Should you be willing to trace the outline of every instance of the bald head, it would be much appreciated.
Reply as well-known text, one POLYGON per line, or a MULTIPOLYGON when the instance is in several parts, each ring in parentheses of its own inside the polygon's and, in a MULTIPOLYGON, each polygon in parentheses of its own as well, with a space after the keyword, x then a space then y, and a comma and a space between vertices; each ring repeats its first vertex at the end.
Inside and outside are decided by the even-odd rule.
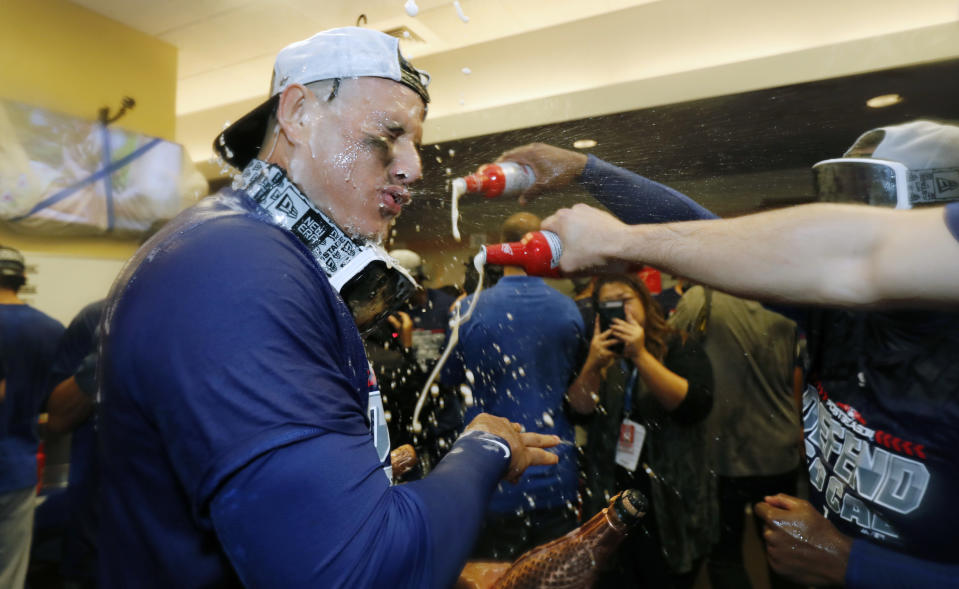
POLYGON ((525 234, 530 232, 539 230, 541 219, 535 215, 527 212, 519 212, 509 217, 503 224, 501 228, 501 237, 503 242, 511 242, 520 241, 525 234))

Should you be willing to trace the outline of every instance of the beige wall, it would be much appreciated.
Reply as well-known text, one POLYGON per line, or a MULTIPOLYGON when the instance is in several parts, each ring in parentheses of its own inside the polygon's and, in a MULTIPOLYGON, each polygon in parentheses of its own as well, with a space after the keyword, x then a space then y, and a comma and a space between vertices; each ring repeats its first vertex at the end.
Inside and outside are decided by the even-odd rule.
MULTIPOLYGON (((0 97, 91 120, 95 118, 100 107, 118 108, 122 97, 131 95, 136 101, 136 107, 117 123, 120 127, 169 140, 174 139, 177 52, 174 47, 64 0, 0 0, 0 97)), ((97 258, 125 259, 136 249, 136 242, 102 238, 42 238, 20 235, 0 226, 0 242, 23 250, 97 258)))

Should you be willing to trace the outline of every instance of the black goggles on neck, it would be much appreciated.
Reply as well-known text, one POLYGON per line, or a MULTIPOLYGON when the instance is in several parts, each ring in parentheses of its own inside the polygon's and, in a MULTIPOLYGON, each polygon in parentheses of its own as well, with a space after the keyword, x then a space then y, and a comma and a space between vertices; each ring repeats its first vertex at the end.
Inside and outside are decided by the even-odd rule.
POLYGON ((866 158, 837 158, 818 162, 812 167, 818 199, 823 202, 856 203, 902 209, 908 209, 918 206, 939 204, 959 200, 959 168, 947 168, 912 170, 897 161, 866 158))

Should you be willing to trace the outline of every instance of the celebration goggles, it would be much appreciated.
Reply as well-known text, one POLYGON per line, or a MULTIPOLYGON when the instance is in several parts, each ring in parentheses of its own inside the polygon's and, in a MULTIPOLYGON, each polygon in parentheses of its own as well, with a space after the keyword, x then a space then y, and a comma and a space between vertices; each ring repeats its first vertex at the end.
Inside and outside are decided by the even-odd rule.
POLYGON ((858 203, 902 209, 908 209, 918 206, 939 204, 959 200, 959 168, 946 168, 911 170, 900 162, 868 158, 836 158, 818 162, 812 167, 818 199, 825 202, 858 203))

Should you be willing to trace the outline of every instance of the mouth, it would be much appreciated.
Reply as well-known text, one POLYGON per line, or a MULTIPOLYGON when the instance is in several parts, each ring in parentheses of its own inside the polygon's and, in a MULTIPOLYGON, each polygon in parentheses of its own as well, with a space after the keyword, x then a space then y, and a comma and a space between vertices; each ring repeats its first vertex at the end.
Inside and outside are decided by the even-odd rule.
POLYGON ((379 207, 384 216, 394 217, 399 215, 402 211, 402 207, 409 203, 411 199, 410 193, 407 189, 397 186, 390 186, 380 190, 379 195, 379 207))

